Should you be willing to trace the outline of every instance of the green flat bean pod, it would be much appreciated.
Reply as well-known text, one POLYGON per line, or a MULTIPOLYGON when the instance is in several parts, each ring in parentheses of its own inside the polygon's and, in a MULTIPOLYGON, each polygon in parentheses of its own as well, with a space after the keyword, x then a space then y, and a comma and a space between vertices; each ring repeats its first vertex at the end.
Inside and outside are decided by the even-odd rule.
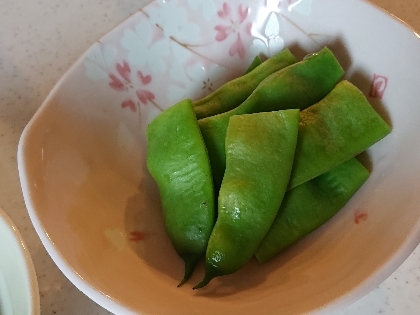
POLYGON ((216 215, 215 206, 215 198, 209 161, 207 153, 190 100, 185 100, 164 111, 150 123, 146 130, 148 145, 147 166, 151 174, 157 183, 160 193, 164 217, 165 228, 176 251, 185 263, 185 275, 180 285, 186 281, 192 273, 197 262, 204 256, 208 240, 214 224, 216 215))
POLYGON ((350 199, 365 181, 369 176, 369 172, 354 158, 339 165, 325 173, 309 181, 294 188, 286 193, 278 213, 269 231, 259 246, 255 254, 258 261, 262 263, 274 257, 287 248, 323 224, 336 214, 350 199))
POLYGON ((289 188, 295 187, 327 171, 341 163, 355 156, 368 148, 391 132, 390 127, 373 108, 360 90, 348 81, 343 80, 322 100, 316 104, 300 112, 299 135, 289 188))
POLYGON ((297 62, 297 60, 289 50, 286 49, 267 59, 259 65, 252 64, 251 67, 256 66, 252 70, 241 76, 226 83, 209 95, 197 101, 193 102, 194 110, 198 119, 215 115, 231 110, 241 104, 253 91, 258 85, 262 81, 269 75, 277 71, 297 62))
POLYGON ((299 115, 299 109, 242 115, 231 117, 226 136, 227 162, 226 171, 220 191, 218 202, 218 217, 210 237, 206 253, 206 273, 202 282, 194 287, 196 289, 204 286, 214 277, 233 273, 242 268, 253 255, 259 244, 269 229, 278 211, 289 180, 297 138, 299 115))
POLYGON ((324 48, 317 53, 310 56, 304 60, 278 71, 272 74, 262 81, 250 96, 240 105, 234 109, 224 113, 199 120, 199 125, 208 151, 213 174, 216 193, 220 187, 225 169, 225 142, 226 132, 230 116, 259 112, 273 111, 285 109, 296 108, 303 109, 319 101, 329 93, 334 87, 342 76, 344 72, 334 55, 328 48, 324 48))
POLYGON ((256 56, 255 56, 253 60, 244 73, 245 74, 249 73, 250 72, 260 65, 260 63, 261 65, 263 61, 262 58, 258 55, 256 56))

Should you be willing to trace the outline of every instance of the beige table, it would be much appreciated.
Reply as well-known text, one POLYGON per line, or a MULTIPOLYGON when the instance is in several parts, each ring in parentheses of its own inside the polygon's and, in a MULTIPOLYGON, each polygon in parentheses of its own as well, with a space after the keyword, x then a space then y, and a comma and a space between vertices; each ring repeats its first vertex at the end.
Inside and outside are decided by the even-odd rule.
MULTIPOLYGON (((146 0, 76 0, 70 1, 48 0, 0 0, 0 175, 0 205, 11 217, 24 237, 32 256, 38 276, 42 314, 104 314, 108 313, 85 296, 68 281, 56 267, 44 249, 29 220, 21 194, 17 171, 16 153, 18 140, 24 127, 38 108, 56 82, 64 73, 90 45, 120 22, 143 6, 146 0)), ((387 314, 392 315, 411 315, 420 314, 420 246, 403 265, 375 290, 338 314, 357 315, 387 314)), ((406 22, 420 33, 420 2, 416 0, 397 1, 393 0, 373 0, 373 2, 406 22)))

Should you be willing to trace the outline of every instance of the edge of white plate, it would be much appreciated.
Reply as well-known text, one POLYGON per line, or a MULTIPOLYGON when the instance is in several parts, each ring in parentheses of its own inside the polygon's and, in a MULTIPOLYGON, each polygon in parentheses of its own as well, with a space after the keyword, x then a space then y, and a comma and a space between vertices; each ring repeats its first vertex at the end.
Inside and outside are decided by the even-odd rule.
POLYGON ((26 267, 26 271, 24 275, 22 275, 27 283, 29 288, 29 307, 32 315, 40 315, 40 303, 39 290, 35 267, 28 249, 22 236, 14 223, 4 210, 0 207, 0 216, 5 222, 8 226, 9 230, 8 232, 13 235, 16 242, 17 247, 19 250, 19 254, 23 260, 26 267))

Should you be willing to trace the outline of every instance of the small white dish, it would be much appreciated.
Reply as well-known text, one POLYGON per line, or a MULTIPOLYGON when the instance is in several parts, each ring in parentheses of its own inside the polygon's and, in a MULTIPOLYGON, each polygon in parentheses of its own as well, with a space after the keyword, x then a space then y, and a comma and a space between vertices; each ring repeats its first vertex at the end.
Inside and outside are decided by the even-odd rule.
POLYGON ((388 277, 409 255, 420 242, 420 197, 418 193, 420 173, 419 119, 420 43, 418 36, 403 23, 365 1, 355 0, 260 0, 256 1, 190 0, 156 0, 114 29, 90 48, 58 83, 23 132, 19 145, 18 164, 23 193, 31 220, 46 249, 63 273, 82 291, 100 305, 117 314, 191 314, 233 314, 299 314, 303 313, 330 314, 362 297, 388 277), (184 97, 199 98, 244 70, 258 52, 270 55, 287 46, 300 58, 325 46, 331 48, 346 71, 346 77, 365 93, 374 107, 393 125, 392 133, 367 151, 366 156, 372 172, 371 176, 350 202, 328 223, 275 259, 263 265, 252 262, 236 274, 216 279, 205 289, 193 292, 190 286, 202 280, 202 264, 187 284, 180 288, 176 287, 183 274, 183 263, 174 251, 163 228, 158 191, 145 166, 145 127, 159 112, 184 97))
POLYGON ((31 257, 22 237, 14 224, 4 211, 0 207, 0 315, 36 315, 40 314, 39 295, 37 279, 31 257))

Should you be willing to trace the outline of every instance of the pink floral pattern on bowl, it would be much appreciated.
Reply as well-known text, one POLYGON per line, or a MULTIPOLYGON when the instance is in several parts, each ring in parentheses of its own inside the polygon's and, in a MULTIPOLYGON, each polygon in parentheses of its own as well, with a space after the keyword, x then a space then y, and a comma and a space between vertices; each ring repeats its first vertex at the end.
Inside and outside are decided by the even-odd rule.
MULTIPOLYGON (((310 14, 312 1, 273 0, 259 1, 194 1, 173 0, 169 1, 155 1, 137 13, 136 23, 132 25, 125 25, 116 35, 111 46, 101 44, 88 55, 85 62, 86 76, 93 80, 101 80, 115 91, 123 95, 120 104, 122 108, 139 114, 142 107, 153 106, 161 110, 185 98, 198 99, 214 91, 223 83, 239 74, 258 53, 268 57, 280 51, 285 47, 288 36, 285 32, 291 27, 300 28, 292 22, 295 15, 310 14), (159 93, 163 83, 167 87, 166 94, 159 93), (287 23, 288 27, 280 27, 282 23, 287 23)), ((314 50, 322 45, 314 42, 314 50)))

